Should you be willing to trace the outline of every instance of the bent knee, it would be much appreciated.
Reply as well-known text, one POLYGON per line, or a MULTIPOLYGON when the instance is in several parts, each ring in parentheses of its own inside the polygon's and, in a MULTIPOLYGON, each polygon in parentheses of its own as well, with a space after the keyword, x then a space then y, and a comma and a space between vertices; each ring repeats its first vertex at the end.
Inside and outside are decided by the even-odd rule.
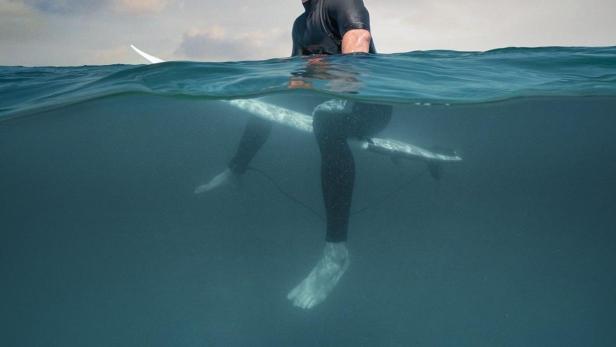
POLYGON ((317 138, 343 136, 345 132, 345 119, 344 114, 337 112, 333 112, 328 109, 324 109, 317 110, 316 108, 313 114, 313 127, 314 133, 317 138))

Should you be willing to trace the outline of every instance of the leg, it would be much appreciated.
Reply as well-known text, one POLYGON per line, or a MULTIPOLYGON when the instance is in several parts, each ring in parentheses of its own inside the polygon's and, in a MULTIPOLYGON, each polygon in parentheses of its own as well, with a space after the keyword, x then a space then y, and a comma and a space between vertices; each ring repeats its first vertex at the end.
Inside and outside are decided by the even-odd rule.
POLYGON ((271 133, 272 123, 268 121, 255 117, 251 117, 248 122, 234 156, 229 163, 227 169, 213 178, 209 183, 198 186, 193 193, 197 194, 209 191, 213 189, 221 186, 231 181, 237 180, 238 176, 244 174, 247 169, 249 164, 256 154, 266 141, 271 133))
POLYGON ((388 123, 391 113, 391 109, 381 109, 389 112, 376 112, 379 108, 367 107, 348 101, 337 100, 319 105, 315 111, 313 121, 314 132, 321 152, 321 180, 327 221, 326 242, 322 257, 306 278, 287 295, 288 299, 293 301, 293 305, 306 309, 311 308, 324 300, 334 287, 345 272, 349 265, 349 257, 346 242, 355 174, 354 158, 347 142, 348 137, 364 138, 368 137, 379 131, 388 123))
POLYGON ((324 300, 333 289, 348 267, 348 251, 345 244, 355 175, 355 168, 353 156, 347 142, 346 116, 338 110, 334 112, 317 108, 313 117, 313 128, 321 152, 321 181, 323 197, 326 211, 326 245, 321 259, 305 279, 289 293, 288 298, 293 301, 294 305, 306 309, 311 308, 324 300))
POLYGON ((321 154, 321 182, 327 222, 326 237, 326 242, 346 242, 355 178, 355 165, 353 155, 347 142, 347 138, 369 138, 383 129, 388 123, 391 118, 391 106, 344 101, 332 107, 317 107, 314 116, 313 123, 314 131, 321 154))
POLYGON ((272 123, 266 120, 254 116, 249 119, 235 154, 228 165, 229 170, 237 175, 243 174, 247 169, 249 164, 254 157, 269 137, 272 127, 272 123))
POLYGON ((326 242, 342 242, 346 241, 355 176, 355 165, 353 155, 347 142, 347 132, 345 128, 346 116, 339 114, 318 113, 314 115, 313 123, 314 131, 321 154, 321 185, 326 214, 326 242))

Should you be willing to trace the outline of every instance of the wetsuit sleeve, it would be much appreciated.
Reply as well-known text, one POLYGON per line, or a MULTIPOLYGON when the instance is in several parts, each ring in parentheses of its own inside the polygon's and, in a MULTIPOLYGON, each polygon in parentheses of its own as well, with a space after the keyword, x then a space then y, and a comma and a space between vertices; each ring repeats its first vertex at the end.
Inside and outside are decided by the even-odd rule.
POLYGON ((301 19, 297 18, 299 19, 296 19, 293 25, 292 32, 292 49, 291 56, 297 56, 302 55, 302 50, 300 45, 299 44, 298 36, 297 31, 298 21, 301 19))
POLYGON ((297 44, 295 40, 293 40, 293 45, 292 49, 291 56, 297 56, 302 55, 301 53, 301 49, 298 44, 297 44))
POLYGON ((370 30, 370 23, 368 11, 364 5, 363 0, 329 0, 327 9, 329 18, 333 28, 340 39, 340 41, 346 32, 353 29, 361 29, 370 30))

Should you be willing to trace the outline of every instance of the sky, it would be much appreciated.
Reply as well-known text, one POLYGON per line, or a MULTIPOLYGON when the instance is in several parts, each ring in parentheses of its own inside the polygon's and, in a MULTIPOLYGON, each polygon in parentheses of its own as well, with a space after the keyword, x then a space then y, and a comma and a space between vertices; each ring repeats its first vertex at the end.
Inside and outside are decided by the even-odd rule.
MULTIPOLYGON (((0 65, 78 65, 127 64, 144 63, 128 48, 132 43, 145 51, 169 60, 225 61, 230 60, 254 60, 289 56, 291 49, 291 28, 294 18, 304 10, 299 0, 20 0, 0 0, 0 65)), ((363 0, 370 13, 373 38, 379 53, 388 53, 435 49, 447 49, 473 51, 514 46, 616 46, 616 0, 440 0, 363 0)))

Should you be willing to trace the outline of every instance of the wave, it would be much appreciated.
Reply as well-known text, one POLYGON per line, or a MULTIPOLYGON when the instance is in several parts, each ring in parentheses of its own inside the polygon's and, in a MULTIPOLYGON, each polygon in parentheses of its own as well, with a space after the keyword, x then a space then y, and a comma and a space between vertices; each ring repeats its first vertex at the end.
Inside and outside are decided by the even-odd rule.
POLYGON ((448 105, 486 103, 524 97, 555 96, 616 96, 616 47, 543 47, 539 48, 504 48, 484 52, 422 51, 394 54, 362 54, 302 57, 264 60, 214 63, 210 62, 170 62, 153 65, 122 65, 63 67, 0 67, 0 117, 7 117, 51 107, 59 107, 109 96, 135 93, 185 98, 228 99, 256 97, 276 93, 295 93, 307 90, 332 96, 380 103, 403 104, 415 103, 444 104, 448 105), (289 89, 289 79, 303 81, 301 89, 289 89))

